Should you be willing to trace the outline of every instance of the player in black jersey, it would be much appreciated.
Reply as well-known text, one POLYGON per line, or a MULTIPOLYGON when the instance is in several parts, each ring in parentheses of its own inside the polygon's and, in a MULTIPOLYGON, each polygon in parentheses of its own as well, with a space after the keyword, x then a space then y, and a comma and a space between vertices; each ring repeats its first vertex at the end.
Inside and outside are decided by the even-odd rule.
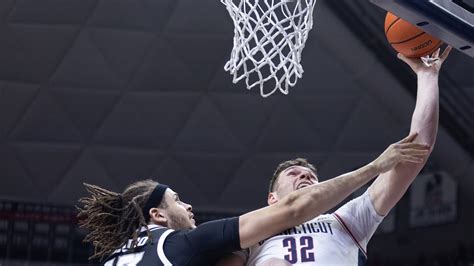
POLYGON ((340 176, 293 192, 275 204, 237 217, 204 223, 196 227, 191 206, 181 201, 177 193, 167 186, 152 180, 139 181, 130 185, 121 193, 112 192, 94 185, 84 184, 91 196, 80 199, 80 224, 91 232, 84 238, 96 247, 92 258, 100 258, 105 266, 140 265, 214 265, 224 254, 245 248, 303 222, 332 208, 360 187, 378 175, 391 169, 401 162, 418 162, 424 160, 430 148, 425 145, 411 143, 417 134, 413 134, 394 145, 390 145, 377 159, 355 171, 340 176))

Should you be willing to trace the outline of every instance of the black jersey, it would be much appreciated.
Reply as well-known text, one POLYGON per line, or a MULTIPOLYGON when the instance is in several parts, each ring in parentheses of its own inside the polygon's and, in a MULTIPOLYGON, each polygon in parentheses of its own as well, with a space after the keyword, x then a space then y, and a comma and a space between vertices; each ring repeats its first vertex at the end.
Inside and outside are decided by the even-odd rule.
POLYGON ((186 265, 214 265, 220 257, 228 253, 235 251, 240 250, 239 226, 238 217, 235 218, 223 219, 202 224, 192 230, 181 230, 175 231, 169 228, 153 225, 149 227, 151 235, 151 239, 148 238, 146 230, 142 230, 139 236, 137 245, 133 248, 130 239, 122 248, 117 250, 104 262, 103 266, 130 266, 135 265, 139 266, 186 265))

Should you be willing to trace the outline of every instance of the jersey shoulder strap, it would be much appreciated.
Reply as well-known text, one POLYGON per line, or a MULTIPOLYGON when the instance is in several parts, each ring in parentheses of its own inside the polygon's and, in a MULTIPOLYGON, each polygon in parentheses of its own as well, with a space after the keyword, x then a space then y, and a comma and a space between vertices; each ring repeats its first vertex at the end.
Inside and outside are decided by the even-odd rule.
MULTIPOLYGON (((165 230, 158 230, 160 231, 158 237, 153 237, 153 239, 157 239, 158 240, 157 247, 157 254, 161 262, 166 266, 170 266, 172 265, 168 258, 166 256, 164 252, 164 244, 166 239, 174 230, 166 228, 163 229, 165 230)), ((154 233, 153 231, 152 234, 154 233)))

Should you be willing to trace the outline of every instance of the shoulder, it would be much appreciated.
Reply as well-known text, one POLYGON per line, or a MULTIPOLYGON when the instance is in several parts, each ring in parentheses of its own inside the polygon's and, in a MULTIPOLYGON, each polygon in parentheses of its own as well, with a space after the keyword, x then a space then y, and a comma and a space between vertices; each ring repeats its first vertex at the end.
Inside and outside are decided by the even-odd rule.
POLYGON ((323 214, 316 217, 306 222, 318 222, 330 220, 335 218, 333 218, 333 213, 329 213, 327 214, 323 214))

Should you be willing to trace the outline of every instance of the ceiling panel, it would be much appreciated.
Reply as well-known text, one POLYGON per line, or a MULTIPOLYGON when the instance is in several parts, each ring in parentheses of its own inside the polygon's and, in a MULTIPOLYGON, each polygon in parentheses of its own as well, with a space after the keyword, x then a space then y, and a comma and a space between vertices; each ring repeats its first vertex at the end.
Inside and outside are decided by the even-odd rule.
MULTIPOLYGON (((72 204, 86 192, 80 185, 84 182, 98 184, 112 190, 122 190, 128 182, 150 177, 169 184, 198 210, 249 210, 265 204, 268 181, 279 161, 305 156, 319 168, 321 180, 349 171, 375 158, 389 143, 406 136, 415 100, 398 78, 358 37, 324 1, 318 1, 314 26, 303 53, 304 76, 287 96, 277 95, 262 100, 257 90, 248 91, 242 83, 232 84, 232 77, 222 69, 231 52, 233 32, 233 25, 224 6, 216 0, 191 1, 113 0, 51 0, 39 2, 31 0, 1 0, 0 5, 0 57, 3 62, 0 66, 0 170, 5 178, 0 179, 0 196, 4 197, 72 204)), ((448 158, 462 158, 465 166, 454 174, 461 184, 472 188, 472 183, 462 178, 472 172, 472 158, 442 127, 436 150, 429 164, 444 169, 456 169, 456 162, 448 158)), ((443 70, 443 76, 450 77, 449 87, 441 90, 458 90, 466 100, 472 101, 472 61, 454 52, 443 70)), ((390 64, 402 64, 394 55, 389 55, 390 64)), ((369 11, 380 17, 381 11, 369 11)))

